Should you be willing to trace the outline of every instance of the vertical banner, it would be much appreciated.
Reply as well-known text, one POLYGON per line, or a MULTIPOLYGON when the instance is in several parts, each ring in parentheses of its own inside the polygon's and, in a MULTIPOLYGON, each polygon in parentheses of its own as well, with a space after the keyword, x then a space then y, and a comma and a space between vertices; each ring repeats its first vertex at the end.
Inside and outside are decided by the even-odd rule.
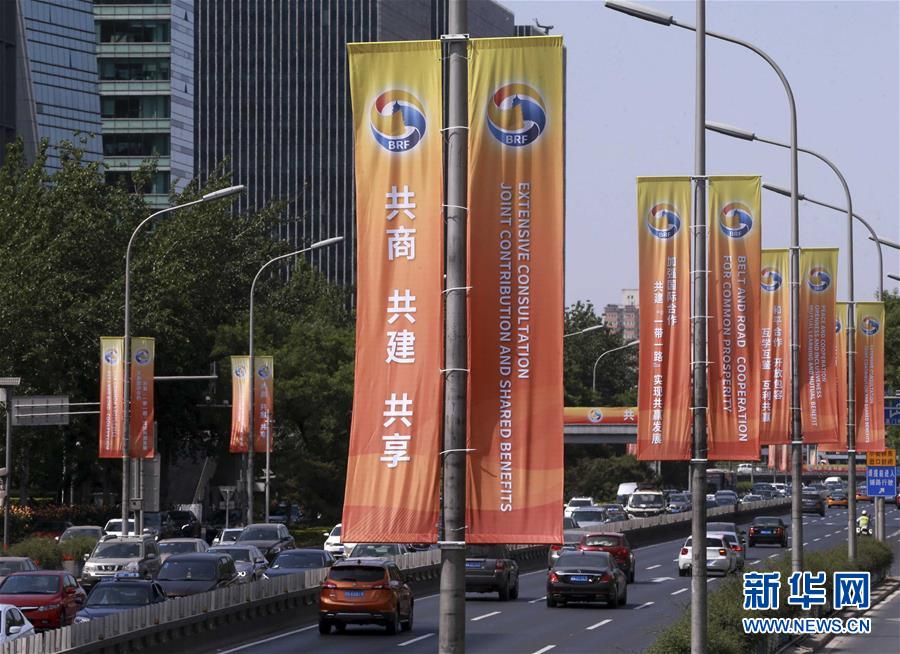
POLYGON ((250 407, 249 356, 231 356, 232 401, 231 431, 229 453, 248 453, 250 407))
POLYGON ((123 402, 124 388, 124 337, 101 337, 100 375, 100 413, 98 458, 121 458, 123 454, 124 410, 123 402))
POLYGON ((274 397, 274 367, 273 356, 254 356, 255 375, 254 390, 254 453, 265 453, 268 446, 270 453, 274 448, 274 444, 270 440, 273 434, 271 427, 273 419, 274 397))
POLYGON ((838 432, 839 428, 838 393, 838 374, 835 357, 835 326, 838 250, 831 248, 809 248, 801 250, 800 261, 800 311, 801 415, 803 440, 808 443, 827 443, 839 441, 838 432))
POLYGON ((779 445, 779 459, 777 467, 777 470, 781 472, 789 472, 791 465, 791 445, 779 445))
POLYGON ((708 206, 709 259, 708 312, 710 316, 708 345, 709 425, 709 460, 758 460, 761 405, 760 388, 760 323, 762 319, 760 301, 761 291, 757 276, 761 269, 761 186, 759 176, 709 177, 708 206))
POLYGON ((131 404, 129 448, 131 457, 152 459, 155 455, 154 422, 155 418, 154 395, 155 339, 147 337, 132 337, 131 342, 131 404))
POLYGON ((789 249, 770 250, 762 250, 761 260, 759 340, 760 372, 760 423, 759 434, 760 446, 789 442, 790 432, 790 393, 787 383, 790 378, 790 312, 789 273, 789 249))
POLYGON ((639 260, 640 328, 637 457, 641 460, 689 460, 691 456, 691 340, 690 307, 691 181, 689 177, 639 177, 637 181, 637 217, 639 260))
POLYGON ((564 144, 563 53, 561 36, 525 38, 474 39, 469 42, 469 162, 468 181, 469 388, 469 458, 467 492, 466 541, 480 543, 562 543, 563 449, 564 176, 564 144))
POLYGON ((837 438, 832 442, 820 444, 818 449, 824 452, 847 452, 848 405, 847 333, 845 328, 848 323, 850 305, 845 302, 836 302, 835 331, 835 359, 838 421, 837 438))
POLYGON ((857 452, 881 452, 885 450, 884 373, 884 352, 885 310, 882 302, 859 302, 855 304, 856 346, 855 377, 855 400, 856 448, 857 452))
POLYGON ((353 118, 357 217, 357 303, 355 385, 343 517, 344 542, 436 542, 439 511, 439 474, 441 444, 443 331, 442 302, 443 251, 442 174, 442 53, 439 41, 348 44, 353 118))

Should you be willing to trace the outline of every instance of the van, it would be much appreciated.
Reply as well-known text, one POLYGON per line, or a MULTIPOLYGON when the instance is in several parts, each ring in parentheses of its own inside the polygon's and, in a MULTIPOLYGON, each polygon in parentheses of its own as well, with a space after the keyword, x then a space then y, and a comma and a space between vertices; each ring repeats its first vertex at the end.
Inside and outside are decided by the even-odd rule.
POLYGON ((630 496, 631 496, 638 487, 638 482, 625 482, 627 483, 622 483, 618 486, 617 495, 617 503, 626 505, 630 496))
POLYGON ((824 480, 824 484, 827 485, 831 483, 843 484, 843 482, 841 478, 837 476, 830 476, 832 477, 828 477, 824 480))

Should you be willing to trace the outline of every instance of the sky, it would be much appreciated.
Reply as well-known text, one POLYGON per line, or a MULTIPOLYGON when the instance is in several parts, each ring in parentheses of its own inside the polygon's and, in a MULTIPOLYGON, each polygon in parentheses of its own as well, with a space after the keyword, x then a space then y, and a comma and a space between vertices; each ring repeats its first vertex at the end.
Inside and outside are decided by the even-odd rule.
MULTIPOLYGON (((566 304, 589 299, 597 307, 620 302, 621 289, 638 287, 635 177, 646 175, 688 175, 693 172, 695 67, 693 31, 654 24, 605 8, 601 0, 502 0, 522 25, 535 19, 554 26, 553 34, 563 34, 567 52, 566 253, 566 304)), ((835 163, 847 179, 855 212, 868 221, 882 238, 900 243, 900 16, 898 0, 829 2, 818 0, 736 1, 712 0, 707 3, 707 29, 741 37, 767 52, 785 72, 797 102, 799 146, 821 152, 835 163)), ((787 99, 778 76, 759 55, 729 43, 707 39, 707 120, 737 126, 772 140, 788 143, 790 126, 787 99)), ((764 182, 787 188, 790 184, 790 151, 761 143, 741 141, 707 132, 707 174, 761 174, 764 182)), ((847 299, 846 215, 800 202, 800 247, 840 247, 838 299, 847 299)), ((801 153, 799 161, 799 189, 804 195, 842 207, 846 206, 840 181, 823 163, 801 153)), ((790 246, 790 198, 762 191, 763 248, 790 246)), ((860 224, 854 228, 856 301, 875 299, 878 271, 875 247, 860 224)), ((679 22, 695 24, 695 2, 646 2, 642 4, 672 14, 679 22)), ((900 251, 884 248, 884 272, 900 276, 900 251)), ((898 289, 899 283, 884 277, 885 290, 898 289)))

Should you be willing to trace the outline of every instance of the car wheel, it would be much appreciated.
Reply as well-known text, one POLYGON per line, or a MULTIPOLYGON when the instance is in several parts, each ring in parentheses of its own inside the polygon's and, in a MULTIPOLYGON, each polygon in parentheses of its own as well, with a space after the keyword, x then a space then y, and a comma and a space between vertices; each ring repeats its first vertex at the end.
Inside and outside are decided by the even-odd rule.
POLYGON ((411 601, 408 615, 406 620, 401 622, 401 630, 406 632, 411 631, 413 627, 414 611, 414 603, 411 601))
POLYGON ((510 591, 510 600, 514 600, 518 599, 519 595, 519 581, 518 576, 514 585, 510 591))
POLYGON ((551 608, 555 608, 557 605, 557 601, 549 596, 547 596, 546 601, 547 607, 551 608))
POLYGON ((786 539, 781 542, 781 547, 783 548, 787 548, 788 544, 787 540, 786 539))
POLYGON ((688 572, 687 569, 685 569, 679 568, 678 571, 679 577, 683 577, 687 576, 688 572))
POLYGON ((613 609, 618 608, 619 604, 619 597, 618 586, 616 585, 610 599, 608 603, 608 607, 613 609))
POLYGON ((510 598, 510 589, 509 580, 508 577, 503 586, 499 588, 498 595, 500 601, 508 601, 510 598))
POLYGON ((323 635, 327 635, 331 633, 331 627, 332 627, 331 623, 324 619, 320 619, 318 626, 319 633, 323 635))
POLYGON ((390 620, 386 626, 388 634, 393 635, 397 634, 400 629, 399 607, 393 614, 390 620))

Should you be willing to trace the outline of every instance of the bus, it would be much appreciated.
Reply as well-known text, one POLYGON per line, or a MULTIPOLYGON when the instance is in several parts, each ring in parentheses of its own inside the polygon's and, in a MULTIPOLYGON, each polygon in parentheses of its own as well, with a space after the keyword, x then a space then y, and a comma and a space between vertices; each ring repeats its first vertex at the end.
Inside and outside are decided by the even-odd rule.
POLYGON ((736 490, 736 485, 735 473, 728 470, 711 468, 706 471, 706 494, 713 494, 722 490, 736 490))

